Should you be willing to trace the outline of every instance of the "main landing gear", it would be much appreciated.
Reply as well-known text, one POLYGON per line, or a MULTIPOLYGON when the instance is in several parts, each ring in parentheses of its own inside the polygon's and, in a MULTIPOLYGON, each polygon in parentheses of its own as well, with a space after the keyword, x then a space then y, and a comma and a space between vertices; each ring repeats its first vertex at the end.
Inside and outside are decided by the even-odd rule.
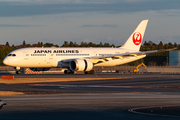
MULTIPOLYGON (((74 74, 74 71, 68 70, 64 70, 64 74, 74 74)), ((96 72, 93 70, 89 71, 85 71, 84 74, 94 74, 96 72)))
POLYGON ((64 74, 74 74, 74 71, 68 70, 64 70, 64 74))
POLYGON ((83 73, 88 74, 94 74, 96 72, 93 70, 89 71, 86 71, 83 73))

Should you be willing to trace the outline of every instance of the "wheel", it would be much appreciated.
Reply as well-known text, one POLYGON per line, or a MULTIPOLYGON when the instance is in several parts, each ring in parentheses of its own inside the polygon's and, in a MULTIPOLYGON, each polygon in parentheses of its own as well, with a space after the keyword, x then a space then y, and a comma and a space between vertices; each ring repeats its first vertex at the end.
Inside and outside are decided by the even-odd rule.
POLYGON ((65 69, 64 74, 74 74, 74 71, 66 70, 65 69))
POLYGON ((67 73, 69 74, 74 74, 74 71, 70 71, 70 72, 67 73))
POLYGON ((89 71, 85 71, 84 74, 94 74, 96 72, 93 70, 89 71))
POLYGON ((94 74, 95 72, 96 71, 92 70, 91 69, 90 74, 94 74))
POLYGON ((20 71, 16 71, 16 74, 20 74, 20 71))
POLYGON ((67 70, 64 70, 64 74, 67 74, 67 70))

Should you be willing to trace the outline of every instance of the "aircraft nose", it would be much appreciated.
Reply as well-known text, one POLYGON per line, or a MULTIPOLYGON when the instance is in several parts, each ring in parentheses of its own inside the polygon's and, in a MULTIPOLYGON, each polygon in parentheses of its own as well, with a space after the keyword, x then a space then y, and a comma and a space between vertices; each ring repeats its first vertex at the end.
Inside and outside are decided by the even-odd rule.
POLYGON ((4 64, 7 65, 9 64, 9 62, 8 58, 5 58, 3 61, 4 64))

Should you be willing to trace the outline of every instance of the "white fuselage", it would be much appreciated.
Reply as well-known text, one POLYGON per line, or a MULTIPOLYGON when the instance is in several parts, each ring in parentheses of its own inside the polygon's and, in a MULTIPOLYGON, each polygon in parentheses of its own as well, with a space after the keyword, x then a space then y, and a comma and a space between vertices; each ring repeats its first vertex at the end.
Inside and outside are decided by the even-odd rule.
MULTIPOLYGON (((90 58, 88 57, 99 56, 104 56, 108 55, 126 53, 137 52, 139 51, 128 50, 130 49, 116 48, 73 48, 69 47, 51 48, 41 48, 37 47, 39 48, 24 48, 13 51, 5 58, 3 62, 8 65, 10 66, 19 67, 61 67, 65 68, 68 67, 68 63, 63 63, 64 60, 69 59, 88 59, 90 58)), ((139 55, 137 56, 131 56, 123 57, 118 59, 106 58, 106 60, 104 62, 96 64, 93 65, 96 66, 112 66, 119 65, 131 62, 145 57, 147 55, 139 55)), ((96 59, 90 59, 94 64, 95 61, 96 63, 96 59)), ((98 58, 97 60, 98 62, 100 60, 98 58)))

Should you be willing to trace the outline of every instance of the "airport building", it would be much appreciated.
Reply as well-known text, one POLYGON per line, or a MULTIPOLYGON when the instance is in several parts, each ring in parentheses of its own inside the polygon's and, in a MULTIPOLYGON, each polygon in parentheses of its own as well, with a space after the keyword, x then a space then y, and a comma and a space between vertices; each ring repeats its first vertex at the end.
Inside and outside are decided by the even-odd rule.
POLYGON ((169 65, 172 66, 180 66, 180 51, 169 51, 169 65))

